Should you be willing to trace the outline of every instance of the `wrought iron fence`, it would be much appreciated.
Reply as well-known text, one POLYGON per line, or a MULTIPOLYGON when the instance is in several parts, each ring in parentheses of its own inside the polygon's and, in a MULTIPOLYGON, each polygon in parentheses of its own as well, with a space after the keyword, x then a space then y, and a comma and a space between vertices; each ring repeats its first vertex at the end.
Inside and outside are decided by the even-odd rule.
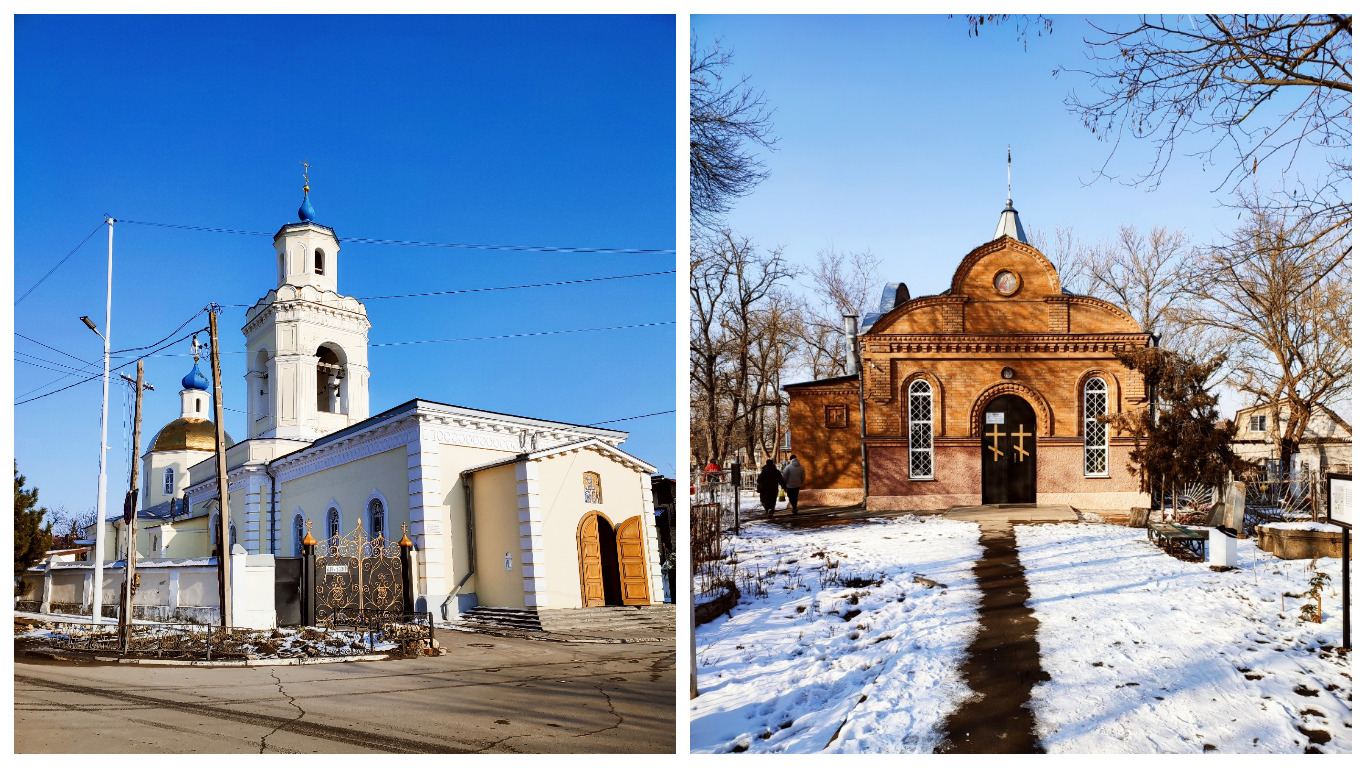
POLYGON ((136 624, 132 626, 127 653, 122 652, 118 626, 114 625, 93 625, 81 623, 45 622, 59 628, 50 636, 49 645, 62 650, 109 653, 146 658, 202 660, 206 661, 255 658, 270 656, 286 658, 355 656, 373 652, 375 643, 401 633, 377 624, 365 632, 341 630, 325 627, 307 627, 296 630, 270 630, 190 624, 136 624))
POLYGON ((400 544, 386 540, 382 533, 370 534, 357 519, 357 527, 349 534, 334 534, 318 544, 318 554, 314 559, 314 619, 319 625, 365 627, 373 620, 404 613, 404 581, 402 548, 400 544))

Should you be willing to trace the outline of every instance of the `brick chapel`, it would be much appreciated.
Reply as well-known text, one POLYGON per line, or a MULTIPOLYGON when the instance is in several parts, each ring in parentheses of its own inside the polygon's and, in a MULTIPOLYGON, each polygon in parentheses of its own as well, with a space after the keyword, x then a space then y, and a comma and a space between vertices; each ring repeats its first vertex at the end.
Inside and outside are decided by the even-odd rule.
POLYGON ((978 504, 1068 504, 1081 509, 1124 509, 1149 503, 1127 461, 1134 441, 1097 420, 1098 415, 1148 406, 1142 376, 1123 367, 1113 353, 1121 347, 1152 344, 1152 336, 1122 309, 1104 300, 1068 292, 1049 258, 1028 243, 1017 211, 1008 199, 992 240, 966 254, 945 291, 912 299, 905 283, 888 283, 877 311, 865 314, 856 330, 850 323, 855 375, 787 385, 792 448, 807 470, 802 502, 817 505, 865 504, 869 510, 931 510, 978 504))

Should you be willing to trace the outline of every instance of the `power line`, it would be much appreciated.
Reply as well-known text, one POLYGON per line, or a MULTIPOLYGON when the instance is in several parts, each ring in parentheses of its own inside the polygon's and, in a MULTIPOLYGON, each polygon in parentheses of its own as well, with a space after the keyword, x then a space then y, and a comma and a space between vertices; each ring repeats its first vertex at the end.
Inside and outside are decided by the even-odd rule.
POLYGON ((669 410, 660 412, 610 420, 591 423, 587 426, 595 426, 605 424, 638 419, 661 415, 675 413, 675 410, 669 410))
POLYGON ((83 359, 75 356, 20 333, 16 331, 15 335, 26 340, 53 351, 88 365, 94 365, 96 362, 83 359))
MULTIPOLYGON (((105 374, 101 371, 100 373, 69 385, 65 387, 14 403, 16 406, 35 401, 102 378, 105 374)), ((133 359, 116 367, 111 367, 110 374, 127 367, 139 360, 152 356, 157 351, 168 348, 184 340, 197 333, 207 332, 207 329, 199 329, 165 344, 153 352, 133 359)))
POLYGON ((394 342, 369 344, 370 347, 384 347, 436 343, 456 342, 513 338, 615 330, 670 325, 674 325, 675 321, 662 322, 595 328, 550 331, 497 335, 493 336, 394 342))
POLYGON ((15 302, 15 307, 26 298, 49 277, 64 263, 82 247, 105 223, 102 221, 95 229, 53 267, 21 296, 15 302))
MULTIPOLYGON (((393 245, 507 251, 578 254, 639 255, 675 255, 676 251, 672 249, 639 249, 551 246, 531 246, 436 242, 375 238, 338 237, 338 241, 362 244, 393 245)), ((197 231, 255 236, 270 236, 274 233, 221 228, 137 221, 119 218, 119 223, 134 224, 197 231)))
MULTIPOLYGON (((657 272, 589 278, 546 283, 509 286, 476 288, 380 296, 357 297, 359 301, 367 301, 403 298, 424 297, 519 289, 560 286, 584 283, 676 274, 676 270, 667 270, 657 272)), ((256 305, 240 304, 225 304, 219 306, 232 307, 248 307, 256 305)))
POLYGON ((145 346, 118 350, 111 352, 111 355, 135 351, 139 351, 157 346, 178 332, 194 320, 201 314, 205 312, 207 308, 201 308, 193 315, 161 340, 145 346))

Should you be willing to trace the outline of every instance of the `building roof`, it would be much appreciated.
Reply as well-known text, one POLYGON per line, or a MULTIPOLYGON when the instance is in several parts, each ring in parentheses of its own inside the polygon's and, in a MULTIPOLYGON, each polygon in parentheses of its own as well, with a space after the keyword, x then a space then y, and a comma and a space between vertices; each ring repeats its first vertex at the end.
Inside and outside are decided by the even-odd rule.
MULTIPOLYGON (((196 417, 181 417, 170 422, 157 433, 148 452, 179 451, 184 450, 213 451, 217 448, 214 422, 196 417)), ((226 447, 230 447, 235 443, 225 431, 226 447)))
POLYGON ((1008 236, 1022 243, 1029 244, 1021 221, 1018 213, 1013 207, 1013 201, 1008 199, 1006 207, 1002 212, 992 240, 1004 236, 1008 236))
POLYGON ((521 453, 511 457, 502 458, 464 469, 461 474, 469 474, 525 461, 533 461, 581 450, 591 450, 635 469, 651 474, 656 472, 657 468, 638 458, 604 442, 597 438, 589 438, 582 440, 561 444, 534 451, 521 453))
POLYGON ((819 386, 825 386, 846 383, 855 383, 858 379, 858 375, 848 375, 844 376, 787 384, 781 386, 784 391, 794 388, 801 388, 819 386))

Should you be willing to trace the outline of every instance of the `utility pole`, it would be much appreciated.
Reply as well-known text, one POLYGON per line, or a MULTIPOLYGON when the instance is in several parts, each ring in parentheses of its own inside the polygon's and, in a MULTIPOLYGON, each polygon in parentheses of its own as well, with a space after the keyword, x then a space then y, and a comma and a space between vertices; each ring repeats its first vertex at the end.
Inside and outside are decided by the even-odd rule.
POLYGON ((136 548, 136 516, 138 504, 138 491, 139 471, 138 456, 141 434, 141 408, 144 389, 155 390, 151 384, 144 384, 144 363, 138 359, 136 381, 120 373, 121 378, 135 387, 134 425, 129 490, 125 498, 124 517, 126 540, 125 579, 120 616, 120 636, 122 652, 126 654, 131 640, 133 595, 137 555, 136 548))
POLYGON ((114 218, 106 218, 108 229, 108 256, 106 318, 103 334, 99 332, 88 318, 82 317, 83 322, 104 340, 104 353, 103 405, 102 409, 97 500, 97 511, 92 604, 92 624, 99 626, 102 619, 103 569, 107 481, 106 467, 108 432, 108 414, 110 355, 110 326, 112 311, 112 290, 114 218))
POLYGON ((225 629, 232 626, 231 604, 232 592, 228 559, 230 555, 229 544, 229 521, 230 513, 227 472, 226 447, 223 416, 222 390, 217 315, 221 308, 211 303, 209 309, 211 366, 214 391, 214 418, 215 426, 217 483, 220 506, 218 539, 219 543, 218 565, 221 626, 225 629))

